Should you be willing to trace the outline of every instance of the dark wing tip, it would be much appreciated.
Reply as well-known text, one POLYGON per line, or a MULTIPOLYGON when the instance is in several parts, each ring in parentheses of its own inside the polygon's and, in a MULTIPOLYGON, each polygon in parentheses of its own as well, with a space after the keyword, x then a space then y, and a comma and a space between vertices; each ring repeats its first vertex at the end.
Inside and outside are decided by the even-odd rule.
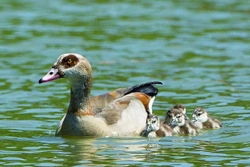
POLYGON ((162 82, 158 81, 150 81, 152 82, 148 82, 134 86, 128 89, 124 94, 125 95, 126 95, 133 92, 141 92, 146 94, 150 96, 156 96, 158 93, 158 89, 153 86, 155 84, 162 84, 162 82))

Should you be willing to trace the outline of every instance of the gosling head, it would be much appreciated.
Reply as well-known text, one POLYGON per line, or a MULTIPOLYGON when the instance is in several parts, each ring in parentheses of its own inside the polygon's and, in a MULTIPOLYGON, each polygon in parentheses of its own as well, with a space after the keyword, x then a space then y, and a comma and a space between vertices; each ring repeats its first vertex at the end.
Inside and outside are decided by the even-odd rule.
POLYGON ((160 121, 158 116, 156 115, 151 114, 149 115, 148 116, 146 122, 146 130, 147 132, 156 131, 160 128, 160 121))
POLYGON ((177 109, 178 109, 182 111, 185 117, 185 120, 189 120, 188 116, 186 114, 186 107, 182 104, 178 104, 176 105, 172 108, 177 109))
POLYGON ((172 112, 169 113, 171 118, 170 121, 170 125, 173 126, 183 126, 185 123, 185 116, 183 112, 181 110, 177 109, 173 109, 169 110, 172 112))
POLYGON ((182 104, 176 104, 177 105, 173 106, 174 109, 178 109, 181 110, 185 115, 186 113, 186 107, 182 104))
POLYGON ((208 117, 207 113, 203 108, 199 107, 198 107, 193 111, 192 116, 191 122, 193 123, 197 121, 203 122, 202 123, 207 121, 208 117))

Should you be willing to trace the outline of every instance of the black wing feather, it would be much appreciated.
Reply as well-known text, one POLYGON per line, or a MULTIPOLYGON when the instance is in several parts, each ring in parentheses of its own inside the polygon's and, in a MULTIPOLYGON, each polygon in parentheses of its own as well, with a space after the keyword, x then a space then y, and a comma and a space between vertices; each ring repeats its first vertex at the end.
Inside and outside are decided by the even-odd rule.
POLYGON ((158 89, 153 86, 155 84, 162 84, 162 82, 158 81, 151 81, 153 82, 148 82, 138 85, 132 87, 127 90, 124 94, 125 95, 129 94, 130 93, 137 92, 141 92, 146 94, 152 97, 152 96, 156 96, 158 93, 158 89))

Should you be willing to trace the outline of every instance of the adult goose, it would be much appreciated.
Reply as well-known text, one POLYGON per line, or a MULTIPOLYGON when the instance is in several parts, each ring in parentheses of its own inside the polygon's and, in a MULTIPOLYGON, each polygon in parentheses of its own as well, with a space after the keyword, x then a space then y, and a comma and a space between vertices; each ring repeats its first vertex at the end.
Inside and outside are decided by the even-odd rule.
POLYGON ((153 84, 161 84, 161 82, 151 82, 127 88, 121 88, 100 96, 90 98, 90 94, 92 86, 92 69, 90 64, 86 58, 79 54, 73 53, 65 53, 58 57, 52 68, 44 77, 39 80, 39 83, 49 82, 50 81, 61 78, 65 78, 69 80, 71 85, 71 90, 70 94, 71 96, 70 101, 66 115, 62 119, 56 131, 56 135, 63 136, 61 135, 76 136, 127 136, 140 135, 145 128, 145 121, 148 114, 152 113, 152 106, 154 99, 158 92, 158 89, 153 86, 153 84))

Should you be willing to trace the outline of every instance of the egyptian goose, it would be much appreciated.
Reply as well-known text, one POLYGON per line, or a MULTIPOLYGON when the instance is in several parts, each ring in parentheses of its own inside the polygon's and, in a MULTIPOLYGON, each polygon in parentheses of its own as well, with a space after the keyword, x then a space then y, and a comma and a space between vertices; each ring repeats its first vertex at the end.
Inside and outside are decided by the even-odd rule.
POLYGON ((173 134, 173 132, 170 126, 161 122, 158 116, 153 114, 149 114, 146 121, 146 128, 142 133, 141 135, 145 137, 159 137, 172 136, 173 134))
POLYGON ((169 124, 171 119, 171 110, 174 109, 178 109, 183 112, 184 116, 185 116, 185 120, 189 120, 188 116, 186 114, 186 107, 182 104, 178 104, 174 105, 171 109, 166 112, 165 116, 164 123, 169 124))
POLYGON ((149 113, 152 113, 152 106, 154 98, 157 93, 151 83, 144 87, 137 86, 129 88, 117 90, 100 96, 91 98, 90 94, 92 86, 92 69, 90 64, 87 59, 79 54, 73 53, 67 53, 61 55, 54 64, 51 69, 44 77, 39 80, 39 83, 48 82, 60 78, 65 78, 69 80, 71 85, 70 101, 66 115, 62 119, 59 126, 56 131, 56 135, 85 136, 124 136, 139 135, 145 127, 145 121, 149 113))
POLYGON ((217 119, 211 117, 207 114, 206 110, 201 107, 198 107, 193 111, 192 116, 191 123, 193 123, 193 125, 200 129, 217 129, 222 127, 222 123, 217 119))
POLYGON ((171 113, 170 125, 173 129, 174 134, 189 135, 196 135, 198 133, 198 129, 191 124, 189 120, 185 120, 185 116, 183 112, 184 111, 182 111, 178 109, 171 109, 170 115, 171 113))

